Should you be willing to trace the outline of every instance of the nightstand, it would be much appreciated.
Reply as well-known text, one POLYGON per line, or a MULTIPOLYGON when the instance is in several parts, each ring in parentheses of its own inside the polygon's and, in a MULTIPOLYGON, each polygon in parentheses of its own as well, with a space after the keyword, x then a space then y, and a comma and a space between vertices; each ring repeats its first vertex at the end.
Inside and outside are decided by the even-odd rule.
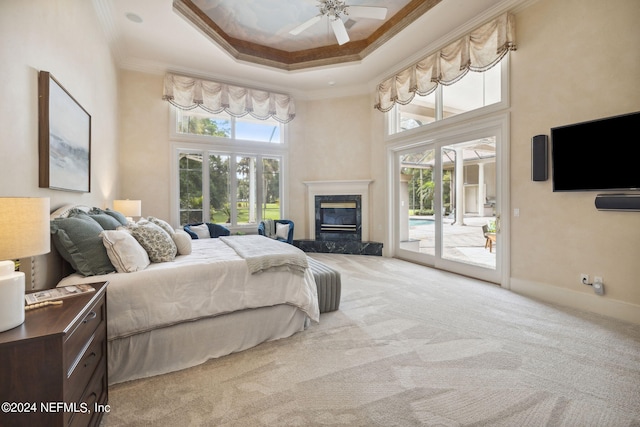
POLYGON ((23 426, 45 425, 50 426, 97 426, 108 407, 107 354, 107 309, 106 290, 108 282, 91 283, 97 291, 63 299, 63 305, 52 305, 25 312, 25 322, 16 328, 0 333, 0 406, 0 425, 23 426))

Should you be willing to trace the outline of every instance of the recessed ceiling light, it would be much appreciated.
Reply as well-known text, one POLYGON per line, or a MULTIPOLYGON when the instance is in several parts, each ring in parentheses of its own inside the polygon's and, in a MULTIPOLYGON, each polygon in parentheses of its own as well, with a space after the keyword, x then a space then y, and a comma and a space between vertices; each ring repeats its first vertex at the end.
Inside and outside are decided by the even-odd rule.
POLYGON ((125 15, 129 20, 135 23, 142 23, 143 21, 143 20, 139 15, 130 12, 125 15))
POLYGON ((329 81, 328 84, 329 86, 333 86, 335 85, 335 81, 329 81))

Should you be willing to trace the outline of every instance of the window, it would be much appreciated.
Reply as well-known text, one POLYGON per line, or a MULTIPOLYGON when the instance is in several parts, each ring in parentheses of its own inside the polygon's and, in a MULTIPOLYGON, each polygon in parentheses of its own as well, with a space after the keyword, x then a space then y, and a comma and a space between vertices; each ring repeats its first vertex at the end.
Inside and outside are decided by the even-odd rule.
POLYGON ((397 104, 389 113, 389 134, 394 134, 423 126, 438 121, 462 114, 478 110, 491 105, 499 104, 503 101, 502 80, 503 67, 497 65, 484 72, 469 72, 457 82, 449 86, 439 85, 434 92, 426 96, 416 95, 410 103, 405 105, 397 104))
POLYGON ((174 156, 174 168, 176 179, 174 203, 178 221, 181 225, 198 222, 211 222, 225 224, 231 228, 256 227, 261 219, 278 219, 283 217, 283 171, 287 148, 283 141, 284 125, 272 120, 261 121, 251 118, 235 118, 224 113, 213 115, 202 112, 184 111, 171 107, 174 115, 172 133, 174 156))
POLYGON ((203 155, 199 153, 182 152, 179 156, 179 167, 180 217, 180 224, 186 224, 201 221, 203 214, 203 194, 202 187, 203 155))
POLYGON ((253 141, 277 144, 282 143, 281 138, 281 130, 282 124, 272 118, 265 120, 258 120, 248 115, 243 117, 237 118, 223 112, 218 114, 209 114, 201 110, 180 110, 176 109, 176 133, 184 135, 195 135, 225 138, 236 140, 253 141))

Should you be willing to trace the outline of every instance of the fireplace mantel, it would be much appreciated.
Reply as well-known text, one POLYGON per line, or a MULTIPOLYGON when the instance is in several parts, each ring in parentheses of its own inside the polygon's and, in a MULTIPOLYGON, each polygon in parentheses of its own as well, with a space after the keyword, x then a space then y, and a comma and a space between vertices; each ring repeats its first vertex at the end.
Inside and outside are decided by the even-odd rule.
POLYGON ((307 210, 309 230, 309 237, 314 238, 316 234, 315 225, 315 196, 340 195, 361 195, 362 223, 362 240, 366 242, 369 238, 369 186, 374 180, 342 180, 320 181, 303 181, 307 188, 308 197, 307 206, 307 210))

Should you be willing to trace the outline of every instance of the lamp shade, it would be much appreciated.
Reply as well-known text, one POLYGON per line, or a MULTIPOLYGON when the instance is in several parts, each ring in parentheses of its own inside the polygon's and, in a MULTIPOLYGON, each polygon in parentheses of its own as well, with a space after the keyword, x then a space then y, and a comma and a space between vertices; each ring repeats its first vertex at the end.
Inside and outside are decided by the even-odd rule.
POLYGON ((16 272, 13 260, 21 258, 44 254, 50 251, 50 229, 49 208, 50 204, 48 198, 0 198, 0 332, 13 328, 23 323, 25 318, 24 310, 25 276, 23 272, 16 272))
POLYGON ((44 254, 50 252, 50 220, 49 215, 50 205, 49 198, 0 198, 0 260, 12 260, 44 254))
POLYGON ((121 213, 127 217, 132 217, 141 216, 141 200, 126 200, 114 200, 113 205, 115 210, 121 213))

